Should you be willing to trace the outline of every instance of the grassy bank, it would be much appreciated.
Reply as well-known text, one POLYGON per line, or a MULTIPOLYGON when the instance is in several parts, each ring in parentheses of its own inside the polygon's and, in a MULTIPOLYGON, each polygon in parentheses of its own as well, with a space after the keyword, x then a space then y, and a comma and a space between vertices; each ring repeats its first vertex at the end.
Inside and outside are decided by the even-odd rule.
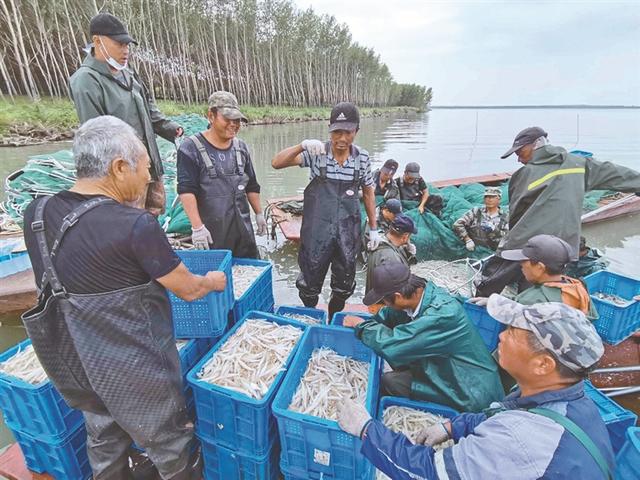
MULTIPOLYGON (((26 137, 47 134, 69 135, 72 129, 77 126, 78 120, 72 103, 69 99, 44 98, 37 102, 33 102, 26 98, 16 98, 13 102, 9 98, 0 99, 0 140, 4 137, 26 137)), ((329 119, 330 108, 318 107, 243 106, 242 110, 248 118, 251 124, 281 123, 329 119)), ((165 115, 175 115, 187 113, 205 114, 206 108, 204 104, 191 105, 172 101, 159 101, 158 106, 165 115)), ((387 108, 361 108, 361 116, 379 116, 394 113, 417 111, 411 107, 389 107, 387 108)))

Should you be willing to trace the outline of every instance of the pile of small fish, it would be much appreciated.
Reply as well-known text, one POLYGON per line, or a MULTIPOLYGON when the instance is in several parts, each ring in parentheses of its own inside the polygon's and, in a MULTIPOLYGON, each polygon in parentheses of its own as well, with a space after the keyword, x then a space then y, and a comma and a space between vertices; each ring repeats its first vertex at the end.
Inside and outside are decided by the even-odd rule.
POLYGON ((48 377, 35 353, 32 344, 28 346, 0 364, 0 372, 19 379, 31 384, 36 385, 46 381, 48 377))
MULTIPOLYGON (((400 406, 391 406, 384 409, 383 420, 384 425, 395 432, 403 433, 411 442, 415 444, 419 433, 423 428, 445 421, 444 417, 412 408, 400 406)), ((433 447, 437 450, 443 449, 452 446, 454 442, 449 440, 433 447)), ((376 473, 376 480, 389 480, 388 476, 378 470, 376 473)))
POLYGON ((284 313, 281 316, 301 322, 307 324, 320 324, 320 319, 314 317, 309 315, 304 314, 284 313))
POLYGON ((247 265, 232 265, 232 271, 233 285, 235 298, 238 299, 244 294, 264 270, 266 267, 247 265))
POLYGON ((328 348, 322 347, 313 351, 306 370, 292 399, 289 410, 321 418, 337 421, 338 417, 338 407, 345 397, 365 404, 369 371, 369 364, 352 358, 340 355, 328 348))
POLYGON ((634 302, 634 300, 629 300, 614 294, 608 294, 601 292, 596 292, 591 295, 597 298, 614 304, 618 306, 627 306, 634 302))
POLYGON ((261 399, 267 392, 278 374, 282 371, 287 359, 303 332, 301 328, 288 325, 280 325, 276 323, 258 319, 247 319, 238 329, 214 354, 210 360, 206 363, 198 374, 198 378, 203 381, 240 392, 254 399, 261 399))
POLYGON ((472 283, 474 279, 479 273, 479 269, 474 265, 472 260, 466 259, 462 259, 450 262, 433 260, 421 262, 415 265, 411 269, 413 274, 424 278, 447 290, 453 294, 460 294, 468 297, 472 296, 472 283))

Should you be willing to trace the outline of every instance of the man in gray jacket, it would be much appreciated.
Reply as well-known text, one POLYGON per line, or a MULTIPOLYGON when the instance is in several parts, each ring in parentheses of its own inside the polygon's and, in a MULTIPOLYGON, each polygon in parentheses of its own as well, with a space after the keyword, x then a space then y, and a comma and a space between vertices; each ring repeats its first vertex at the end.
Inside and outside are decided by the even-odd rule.
POLYGON ((554 235, 566 241, 573 249, 572 260, 577 260, 580 240, 582 207, 585 193, 592 190, 611 190, 625 192, 640 192, 640 172, 609 162, 605 162, 569 153, 563 148, 549 145, 546 133, 541 127, 530 127, 518 133, 512 146, 501 158, 506 158, 515 152, 523 166, 512 175, 509 184, 509 231, 500 243, 496 255, 485 264, 477 287, 476 296, 488 297, 491 293, 499 293, 507 284, 518 283, 520 291, 526 287, 519 264, 500 257, 500 251, 519 249, 524 247, 529 238, 539 234, 554 235))
POLYGON ((129 45, 136 42, 119 19, 108 13, 101 13, 92 18, 90 23, 91 49, 80 67, 70 78, 71 95, 81 124, 92 118, 104 115, 111 115, 121 119, 132 127, 143 142, 150 156, 152 180, 146 194, 146 198, 141 198, 137 205, 146 208, 155 215, 163 213, 165 205, 165 196, 162 178, 164 171, 155 136, 157 134, 171 142, 183 134, 183 129, 177 123, 167 120, 158 109, 153 99, 135 72, 127 67, 129 55, 129 45))

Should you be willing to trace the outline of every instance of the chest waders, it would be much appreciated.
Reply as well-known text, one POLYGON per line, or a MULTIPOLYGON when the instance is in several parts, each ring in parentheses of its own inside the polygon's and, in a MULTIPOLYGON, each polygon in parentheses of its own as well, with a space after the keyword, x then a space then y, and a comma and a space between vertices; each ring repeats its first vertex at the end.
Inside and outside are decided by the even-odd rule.
MULTIPOLYGON (((329 314, 342 310, 345 302, 353 293, 355 286, 356 258, 360 248, 361 227, 360 206, 358 191, 360 187, 360 153, 356 148, 354 147, 355 163, 353 179, 348 181, 327 178, 327 155, 322 155, 319 160, 319 175, 314 178, 304 190, 304 206, 298 262, 301 271, 296 282, 300 297, 306 307, 316 307, 325 277, 331 265, 331 299, 329 307, 329 314)), ((327 143, 325 147, 327 152, 331 151, 331 144, 327 143)))
POLYGON ((38 304, 23 315, 22 319, 35 351, 49 378, 70 406, 82 410, 86 421, 88 455, 96 480, 129 479, 128 451, 132 440, 146 452, 164 478, 183 478, 188 467, 194 428, 186 412, 178 353, 175 344, 170 305, 164 288, 155 282, 108 292, 92 294, 75 294, 66 291, 59 278, 53 263, 68 229, 76 225, 83 215, 95 208, 114 201, 103 197, 90 200, 82 204, 65 217, 50 249, 45 233, 44 209, 51 196, 37 200, 34 221, 31 226, 36 237, 44 268, 44 275, 39 281, 38 304))
POLYGON ((398 178, 398 187, 400 199, 404 201, 420 201, 422 197, 422 194, 419 188, 419 181, 417 178, 412 184, 405 183, 403 178, 398 178))
POLYGON ((200 176, 200 192, 197 197, 198 209, 203 222, 213 237, 213 249, 227 249, 232 251, 234 257, 258 258, 258 253, 251 221, 248 199, 245 191, 248 181, 248 175, 244 172, 245 166, 243 155, 237 138, 234 137, 232 146, 236 159, 234 172, 229 173, 225 172, 220 164, 210 157, 204 145, 205 140, 200 133, 188 138, 195 144, 206 172, 200 176))

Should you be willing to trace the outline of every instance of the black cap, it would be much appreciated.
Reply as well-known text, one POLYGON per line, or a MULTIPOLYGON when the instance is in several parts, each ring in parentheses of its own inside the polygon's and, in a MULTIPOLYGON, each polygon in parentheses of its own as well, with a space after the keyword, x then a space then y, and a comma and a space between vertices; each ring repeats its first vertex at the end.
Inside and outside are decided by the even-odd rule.
POLYGON ((547 137, 548 134, 542 128, 538 127, 530 127, 523 130, 517 134, 514 141, 512 146, 505 154, 501 156, 502 160, 506 158, 519 149, 524 146, 530 144, 534 143, 538 138, 543 136, 547 137))
POLYGON ((397 170, 399 165, 398 162, 392 159, 387 159, 389 160, 386 160, 381 170, 382 171, 388 174, 392 174, 393 176, 397 170))
POLYGON ((407 282, 411 276, 411 272, 408 266, 402 263, 393 262, 383 264, 378 266, 373 269, 372 278, 372 289, 363 297, 363 303, 367 306, 380 302, 386 296, 398 292, 407 282))
POLYGON ((541 262, 546 266, 557 270, 561 270, 570 262, 573 255, 573 249, 567 242, 553 235, 542 234, 531 237, 522 249, 508 250, 501 251, 501 257, 507 260, 518 261, 530 260, 536 262, 541 262))
POLYGON ((392 213, 397 215, 401 213, 402 211, 402 205, 400 200, 393 198, 394 199, 389 199, 380 207, 388 210, 392 213))
POLYGON ((390 224, 391 229, 401 234, 408 233, 415 234, 417 233, 417 229, 412 219, 404 214, 400 213, 395 216, 394 220, 390 224))
POLYGON ((131 37, 123 23, 116 17, 108 13, 100 13, 92 18, 90 22, 90 36, 96 35, 107 36, 118 42, 127 44, 134 43, 137 45, 137 41, 131 37))
POLYGON ((329 133, 338 130, 345 130, 354 131, 359 128, 359 112, 357 108, 353 103, 347 102, 341 102, 336 105, 333 108, 330 115, 329 133))
POLYGON ((404 174, 412 178, 420 178, 420 166, 418 163, 414 162, 409 162, 405 167, 404 174))

